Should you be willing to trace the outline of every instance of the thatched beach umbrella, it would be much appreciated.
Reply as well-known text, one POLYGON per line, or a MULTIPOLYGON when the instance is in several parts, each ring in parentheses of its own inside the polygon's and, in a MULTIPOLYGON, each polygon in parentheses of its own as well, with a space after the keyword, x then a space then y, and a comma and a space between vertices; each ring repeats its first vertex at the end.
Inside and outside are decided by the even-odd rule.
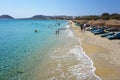
POLYGON ((87 24, 92 25, 94 25, 92 24, 96 21, 94 20, 90 20, 90 22, 89 20, 87 24))
POLYGON ((81 24, 85 24, 88 23, 88 20, 74 20, 74 22, 81 24))
POLYGON ((120 28, 120 20, 109 20, 108 21, 107 20, 105 24, 107 27, 111 27, 120 28))
POLYGON ((105 20, 97 20, 92 23, 94 25, 100 26, 104 26, 105 24, 105 20))

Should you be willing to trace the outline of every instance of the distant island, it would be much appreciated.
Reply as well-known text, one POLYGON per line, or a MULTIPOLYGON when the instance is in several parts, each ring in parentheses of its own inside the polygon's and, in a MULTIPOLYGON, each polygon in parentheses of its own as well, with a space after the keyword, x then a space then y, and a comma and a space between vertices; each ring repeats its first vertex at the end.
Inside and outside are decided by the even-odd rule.
POLYGON ((8 15, 2 15, 1 14, 0 19, 14 19, 14 18, 8 15))

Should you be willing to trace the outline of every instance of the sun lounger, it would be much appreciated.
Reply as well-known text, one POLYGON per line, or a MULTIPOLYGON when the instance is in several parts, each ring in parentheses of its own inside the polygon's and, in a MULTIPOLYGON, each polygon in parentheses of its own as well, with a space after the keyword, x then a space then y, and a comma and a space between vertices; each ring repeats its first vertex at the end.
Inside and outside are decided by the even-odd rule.
POLYGON ((104 37, 115 34, 114 32, 106 32, 108 33, 100 34, 101 37, 104 37))
POLYGON ((120 39, 120 32, 117 32, 116 34, 109 36, 106 37, 109 39, 120 39))

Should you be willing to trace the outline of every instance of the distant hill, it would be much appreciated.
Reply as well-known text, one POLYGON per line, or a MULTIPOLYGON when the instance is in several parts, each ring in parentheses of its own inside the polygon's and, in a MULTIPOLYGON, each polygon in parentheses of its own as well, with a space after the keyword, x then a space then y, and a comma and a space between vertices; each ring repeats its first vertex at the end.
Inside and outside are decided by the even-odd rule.
POLYGON ((62 20, 70 20, 74 18, 71 16, 52 16, 40 15, 36 15, 32 17, 28 18, 13 18, 12 16, 8 15, 2 15, 1 14, 0 19, 17 19, 30 20, 53 20, 57 19, 62 20))
POLYGON ((14 18, 8 15, 2 15, 1 14, 0 19, 14 19, 14 18))
POLYGON ((28 19, 38 19, 45 20, 54 19, 54 17, 50 16, 40 15, 36 15, 28 19))
POLYGON ((73 17, 71 16, 50 16, 40 15, 36 15, 28 19, 35 19, 46 20, 57 19, 66 20, 73 19, 73 17))
POLYGON ((73 16, 55 16, 54 15, 55 19, 66 20, 72 20, 73 18, 73 16))

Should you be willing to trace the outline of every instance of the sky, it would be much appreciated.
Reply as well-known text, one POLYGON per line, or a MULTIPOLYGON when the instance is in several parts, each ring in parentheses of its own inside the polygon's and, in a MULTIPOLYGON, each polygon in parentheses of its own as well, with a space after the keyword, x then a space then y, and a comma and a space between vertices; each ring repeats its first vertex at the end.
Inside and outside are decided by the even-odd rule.
POLYGON ((57 15, 61 15, 76 16, 93 15, 101 15, 103 13, 107 12, 111 14, 114 13, 120 13, 120 0, 0 0, 0 15, 7 14, 12 16, 16 18, 33 17, 31 16, 38 15, 48 15, 52 16, 57 15))

